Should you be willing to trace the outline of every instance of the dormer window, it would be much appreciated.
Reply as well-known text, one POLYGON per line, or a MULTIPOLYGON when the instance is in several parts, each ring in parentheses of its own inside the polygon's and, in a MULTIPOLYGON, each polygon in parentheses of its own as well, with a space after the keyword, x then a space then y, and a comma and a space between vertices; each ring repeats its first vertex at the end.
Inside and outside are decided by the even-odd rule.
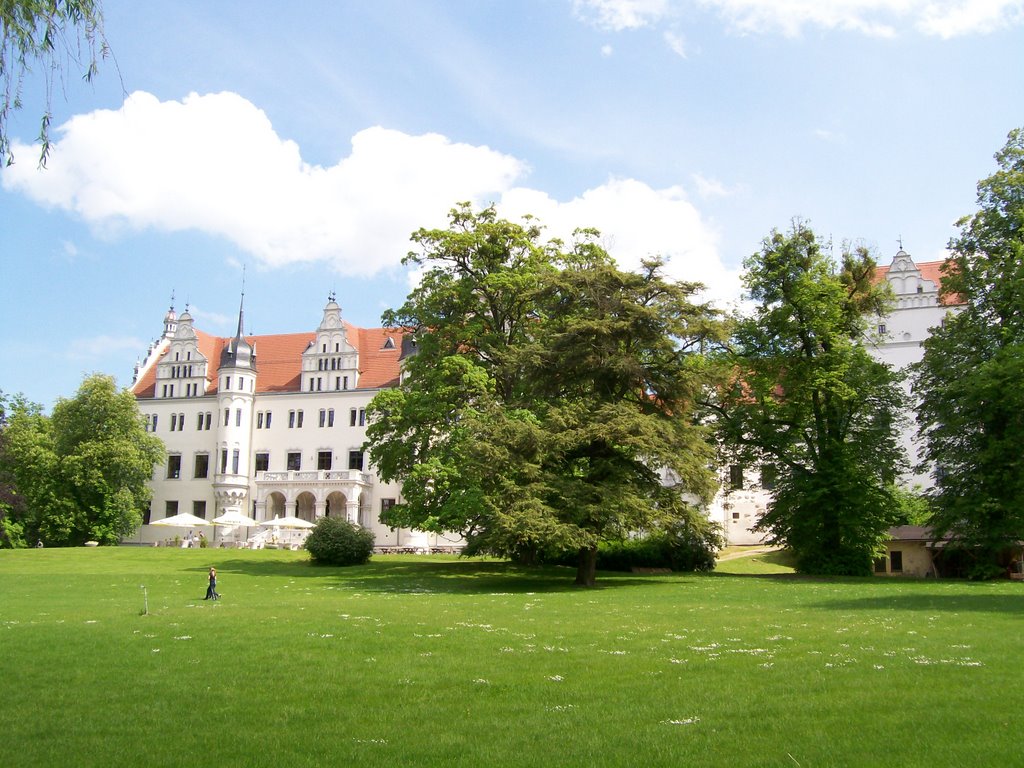
POLYGON ((393 337, 388 336, 382 348, 387 350, 395 348, 395 343, 393 337))
POLYGON ((918 294, 923 294, 924 290, 922 285, 918 285, 916 290, 918 294))

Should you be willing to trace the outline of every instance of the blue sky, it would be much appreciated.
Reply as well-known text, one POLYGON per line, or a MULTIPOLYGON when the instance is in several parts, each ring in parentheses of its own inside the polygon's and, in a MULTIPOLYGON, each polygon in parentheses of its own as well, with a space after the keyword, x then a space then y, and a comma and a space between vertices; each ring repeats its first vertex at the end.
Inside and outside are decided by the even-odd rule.
POLYGON ((312 331, 332 289, 350 323, 375 327, 384 308, 400 305, 414 278, 399 264, 415 228, 444 226, 446 211, 458 201, 495 202, 506 217, 536 214, 552 236, 566 237, 578 225, 599 228, 611 253, 627 268, 651 253, 667 255, 673 276, 705 282, 708 297, 725 302, 737 295, 741 263, 770 231, 802 216, 825 238, 865 241, 888 264, 899 240, 919 262, 941 258, 958 218, 974 210, 976 181, 994 171, 992 155, 1024 118, 1024 0, 492 0, 269 3, 104 0, 106 37, 114 54, 91 86, 72 75, 52 87, 56 144, 47 171, 38 171, 32 142, 45 101, 45 80, 36 74, 26 79, 23 108, 9 123, 18 162, 0 172, 0 389, 51 406, 56 397, 73 395, 84 374, 100 370, 129 385, 134 363, 158 335, 172 295, 179 314, 188 304, 200 328, 214 334, 233 334, 244 265, 248 333, 312 331))

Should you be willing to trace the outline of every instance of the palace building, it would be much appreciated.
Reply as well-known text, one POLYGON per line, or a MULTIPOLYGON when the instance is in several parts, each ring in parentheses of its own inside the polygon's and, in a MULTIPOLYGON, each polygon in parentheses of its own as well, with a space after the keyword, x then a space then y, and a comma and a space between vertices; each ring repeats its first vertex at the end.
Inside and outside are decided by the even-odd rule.
POLYGON ((166 465, 156 468, 151 485, 153 496, 146 524, 128 541, 146 543, 163 540, 175 532, 149 522, 187 512, 207 520, 234 511, 264 521, 291 515, 311 522, 323 516, 342 516, 374 531, 377 546, 451 546, 441 537, 383 526, 378 515, 397 501, 400 485, 380 482, 363 451, 367 406, 379 390, 399 384, 404 335, 398 330, 358 328, 346 322, 332 294, 324 308, 319 326, 312 332, 270 335, 244 335, 244 312, 240 306, 237 333, 231 338, 212 336, 196 328, 187 309, 178 317, 172 307, 165 316, 163 334, 137 367, 132 388, 148 430, 162 439, 167 451, 166 465))

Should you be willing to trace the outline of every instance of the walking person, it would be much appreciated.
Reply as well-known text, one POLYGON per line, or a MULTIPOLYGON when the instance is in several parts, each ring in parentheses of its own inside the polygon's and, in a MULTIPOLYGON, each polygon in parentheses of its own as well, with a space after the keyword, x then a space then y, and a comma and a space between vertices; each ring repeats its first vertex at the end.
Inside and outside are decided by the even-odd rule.
POLYGON ((204 599, 205 600, 211 599, 216 601, 220 597, 216 590, 217 582, 217 575, 215 567, 211 567, 209 570, 209 583, 207 593, 204 599))

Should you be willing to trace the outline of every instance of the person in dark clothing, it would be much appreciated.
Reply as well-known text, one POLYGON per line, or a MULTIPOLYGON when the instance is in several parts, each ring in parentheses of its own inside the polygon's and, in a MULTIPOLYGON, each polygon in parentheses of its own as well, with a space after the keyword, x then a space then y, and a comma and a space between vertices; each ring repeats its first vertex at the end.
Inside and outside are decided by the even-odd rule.
POLYGON ((216 568, 212 567, 209 570, 209 583, 207 593, 204 600, 210 599, 215 600, 219 599, 220 595, 216 592, 217 580, 216 568))

